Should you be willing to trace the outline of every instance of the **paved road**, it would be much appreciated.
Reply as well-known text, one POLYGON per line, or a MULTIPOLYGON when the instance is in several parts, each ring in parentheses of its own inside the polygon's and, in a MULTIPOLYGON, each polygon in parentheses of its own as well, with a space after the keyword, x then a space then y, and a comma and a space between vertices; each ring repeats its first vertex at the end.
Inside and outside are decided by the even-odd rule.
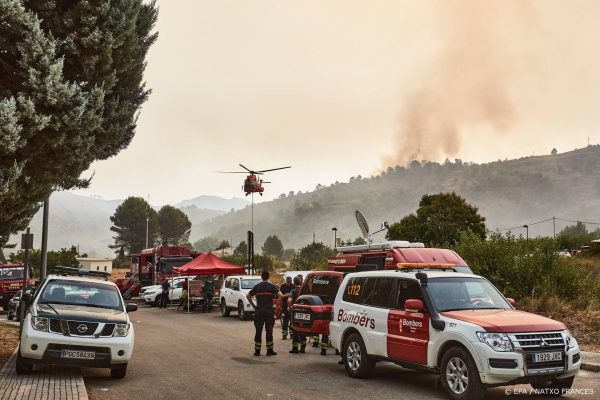
MULTIPOLYGON (((405 370, 390 364, 378 363, 374 377, 368 380, 356 380, 348 377, 343 367, 338 364, 339 356, 320 356, 316 348, 303 355, 289 355, 290 341, 281 341, 278 323, 275 328, 275 349, 280 354, 274 357, 253 357, 253 321, 239 321, 236 317, 222 318, 218 313, 194 314, 140 307, 139 311, 131 314, 136 330, 135 352, 124 380, 111 380, 107 370, 83 369, 83 375, 91 400, 115 399, 180 400, 205 398, 222 399, 372 399, 447 399, 442 391, 435 388, 435 379, 433 375, 405 370)), ((575 382, 575 388, 594 390, 592 395, 570 395, 565 398, 600 399, 600 374, 582 371, 575 382)), ((503 387, 488 390, 488 399, 508 399, 503 387)), ((526 396, 514 394, 514 390, 530 390, 529 386, 510 386, 512 399, 526 396)))

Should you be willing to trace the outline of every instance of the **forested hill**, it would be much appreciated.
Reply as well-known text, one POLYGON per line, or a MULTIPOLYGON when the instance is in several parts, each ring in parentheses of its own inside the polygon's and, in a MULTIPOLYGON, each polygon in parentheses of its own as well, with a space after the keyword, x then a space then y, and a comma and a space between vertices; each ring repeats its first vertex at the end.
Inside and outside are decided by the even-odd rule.
MULTIPOLYGON (((442 164, 427 162, 414 162, 408 167, 397 167, 370 178, 352 177, 349 182, 320 187, 309 193, 282 195, 276 200, 255 205, 254 211, 255 231, 255 247, 258 251, 268 234, 278 234, 286 248, 298 248, 312 241, 314 232, 316 240, 332 245, 333 241, 332 227, 338 227, 338 237, 353 239, 361 235, 354 218, 355 210, 360 209, 365 213, 374 231, 383 220, 391 223, 416 210, 422 194, 455 191, 480 209, 480 214, 484 216, 489 230, 520 226, 553 217, 586 221, 600 221, 600 146, 596 145, 560 154, 499 161, 485 164, 463 163, 459 160, 442 164)), ((221 215, 194 227, 197 234, 206 235, 210 234, 236 243, 245 239, 246 231, 250 229, 251 211, 249 207, 242 210, 221 215)), ((551 221, 530 226, 528 233, 532 236, 553 234, 553 225, 551 221)), ((563 221, 556 221, 557 232, 568 223, 563 221)), ((513 229, 514 234, 524 234, 525 229, 513 229)))

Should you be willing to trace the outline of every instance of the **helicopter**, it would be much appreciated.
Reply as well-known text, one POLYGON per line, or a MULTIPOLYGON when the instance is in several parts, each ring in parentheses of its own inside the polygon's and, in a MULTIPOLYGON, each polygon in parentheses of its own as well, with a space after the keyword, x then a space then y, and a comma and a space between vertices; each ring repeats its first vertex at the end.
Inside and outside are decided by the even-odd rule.
POLYGON ((249 173, 244 181, 244 184, 242 188, 247 196, 252 193, 259 193, 262 197, 264 189, 262 183, 271 183, 258 178, 257 175, 261 175, 267 172, 290 168, 291 166, 282 167, 264 170, 260 170, 256 171, 250 169, 241 164, 238 165, 246 171, 216 171, 222 173, 249 173))

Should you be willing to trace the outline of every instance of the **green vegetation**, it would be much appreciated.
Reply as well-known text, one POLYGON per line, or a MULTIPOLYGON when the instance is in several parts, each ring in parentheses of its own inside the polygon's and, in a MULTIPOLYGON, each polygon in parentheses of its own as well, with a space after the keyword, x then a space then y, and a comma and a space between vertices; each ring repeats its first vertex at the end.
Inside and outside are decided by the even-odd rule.
POLYGON ((148 218, 148 247, 152 247, 158 242, 159 234, 159 227, 158 216, 156 212, 145 199, 138 197, 128 197, 122 204, 118 206, 114 214, 110 219, 113 225, 110 230, 117 234, 113 238, 115 244, 108 246, 118 254, 122 253, 129 254, 137 253, 145 248, 146 241, 147 223, 146 219, 148 218))
POLYGON ((297 270, 327 270, 327 257, 335 255, 335 251, 321 242, 314 242, 301 248, 298 253, 293 259, 291 263, 292 269, 297 270))
POLYGON ((283 245, 280 239, 275 235, 269 235, 266 239, 262 248, 263 255, 276 257, 277 258, 281 258, 283 255, 283 245))
POLYGON ((201 252, 212 251, 216 249, 219 245, 221 242, 219 239, 213 236, 206 236, 193 243, 193 246, 195 250, 201 252))
POLYGON ((528 240, 508 234, 494 233, 486 240, 473 233, 463 233, 455 249, 476 273, 485 277, 495 284, 505 295, 530 304, 533 302, 537 303, 537 311, 545 310, 544 304, 551 299, 556 299, 577 309, 598 309, 600 305, 600 266, 591 266, 583 261, 585 257, 568 257, 560 256, 558 242, 550 238, 537 238, 528 240))
POLYGON ((170 205, 164 205, 158 212, 159 235, 161 244, 164 246, 186 244, 189 239, 191 228, 191 223, 186 214, 180 210, 170 205))
POLYGON ((578 222, 574 225, 570 225, 561 230, 557 237, 558 243, 561 249, 565 249, 570 250, 579 248, 585 245, 590 245, 591 240, 598 239, 600 238, 600 227, 593 232, 588 232, 586 225, 582 222, 578 222))
POLYGON ((135 134, 137 114, 150 93, 143 82, 146 54, 158 36, 151 32, 157 19, 157 8, 154 1, 131 0, 114 2, 104 1, 93 2, 0 0, 0 175, 0 247, 7 243, 10 233, 24 229, 43 201, 55 190, 86 187, 92 178, 80 178, 93 161, 107 159, 127 147, 135 134))
MULTIPOLYGON (((63 248, 58 251, 48 251, 47 258, 47 273, 53 273, 53 266, 79 267, 79 263, 75 258, 83 257, 87 257, 87 254, 80 254, 76 246, 72 246, 69 248, 63 248)), ((41 261, 41 250, 37 249, 30 249, 28 256, 28 264, 33 270, 34 276, 39 277, 40 275, 41 261)), ((14 263, 24 262, 24 250, 20 250, 17 252, 9 255, 9 262, 14 263)))
POLYGON ((453 246, 458 242, 461 232, 470 231, 483 240, 486 235, 485 219, 478 214, 478 209, 469 204, 461 197, 455 193, 440 193, 433 195, 423 195, 419 204, 416 214, 411 214, 403 218, 398 222, 391 225, 386 237, 390 240, 407 240, 411 242, 424 242, 428 247, 445 246, 453 246))

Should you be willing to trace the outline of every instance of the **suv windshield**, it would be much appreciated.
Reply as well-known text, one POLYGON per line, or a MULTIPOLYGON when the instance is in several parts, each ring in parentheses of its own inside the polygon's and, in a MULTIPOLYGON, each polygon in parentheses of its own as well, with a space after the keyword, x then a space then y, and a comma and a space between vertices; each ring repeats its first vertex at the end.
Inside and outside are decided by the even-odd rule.
POLYGON ((328 304, 332 304, 337 294, 340 283, 340 277, 334 276, 313 275, 308 277, 301 290, 301 295, 312 295, 319 296, 324 303, 328 304))
POLYGON ((100 283, 80 281, 58 280, 51 280, 44 288, 39 298, 38 304, 63 304, 112 309, 122 311, 123 307, 118 290, 113 286, 100 283))
POLYGON ((19 279, 23 279, 23 277, 24 267, 14 267, 12 268, 0 268, 0 280, 19 279))
POLYGON ((464 310, 491 309, 511 309, 511 307, 499 292, 489 281, 479 278, 438 278, 430 279, 428 283, 429 290, 437 309, 441 312, 447 311, 464 310))
POLYGON ((261 279, 242 279, 241 282, 241 289, 251 289, 259 283, 261 282, 261 279))

